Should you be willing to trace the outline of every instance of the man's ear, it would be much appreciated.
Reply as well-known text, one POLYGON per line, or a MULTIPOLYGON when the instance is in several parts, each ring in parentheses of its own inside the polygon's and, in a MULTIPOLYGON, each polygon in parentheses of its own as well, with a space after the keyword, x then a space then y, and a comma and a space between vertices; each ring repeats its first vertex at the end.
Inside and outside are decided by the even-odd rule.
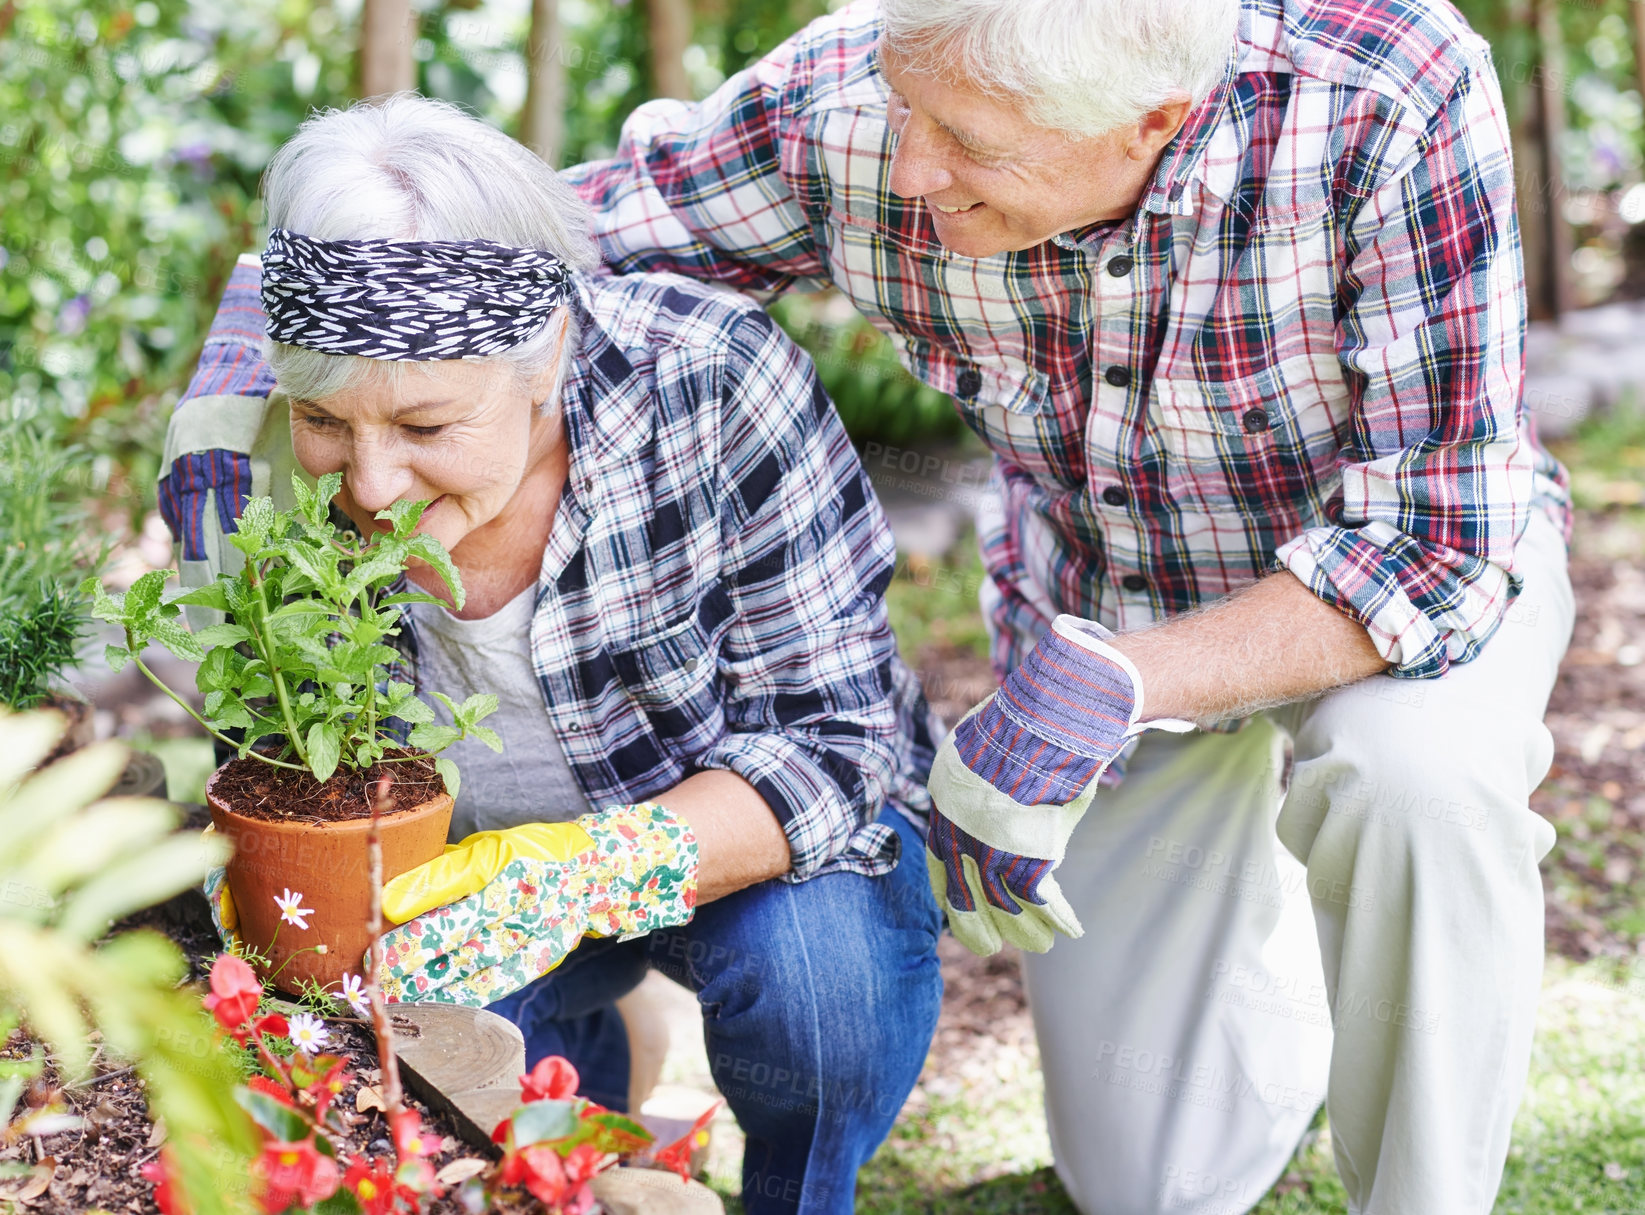
POLYGON ((1182 129, 1194 107, 1188 94, 1182 93, 1174 96, 1162 105, 1144 115, 1138 123, 1132 138, 1126 149, 1126 156, 1133 160, 1152 162, 1182 129))

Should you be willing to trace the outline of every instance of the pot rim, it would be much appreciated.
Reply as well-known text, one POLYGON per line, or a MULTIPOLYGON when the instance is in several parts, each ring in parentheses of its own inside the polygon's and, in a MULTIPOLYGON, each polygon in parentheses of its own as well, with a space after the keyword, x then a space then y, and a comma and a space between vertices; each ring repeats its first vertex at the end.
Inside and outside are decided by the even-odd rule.
MULTIPOLYGON (((232 759, 215 768, 206 781, 204 792, 207 804, 214 817, 220 814, 255 829, 276 832, 344 832, 369 830, 372 821, 370 816, 340 820, 304 821, 283 821, 247 815, 235 809, 215 791, 216 781, 232 759)), ((412 819, 447 812, 454 804, 449 792, 442 789, 439 793, 411 807, 378 814, 378 825, 399 824, 412 819)))

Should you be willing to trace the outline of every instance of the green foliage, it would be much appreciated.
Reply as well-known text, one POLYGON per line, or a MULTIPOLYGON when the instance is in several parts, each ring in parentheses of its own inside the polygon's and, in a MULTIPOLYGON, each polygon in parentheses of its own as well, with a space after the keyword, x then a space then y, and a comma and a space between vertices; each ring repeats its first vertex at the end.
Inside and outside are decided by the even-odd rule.
POLYGON ((97 532, 88 509, 84 479, 85 452, 56 442, 37 425, 0 420, 0 705, 18 709, 33 708, 48 696, 64 671, 75 663, 85 633, 81 601, 71 588, 89 571, 99 567, 107 550, 92 538, 97 532))
MULTIPOLYGON (((62 731, 62 718, 53 713, 0 714, 0 891, 0 1028, 22 1022, 49 1047, 65 1081, 81 1077, 91 1066, 91 1029, 96 1028, 113 1056, 132 1061, 146 1083, 151 1112, 167 1122, 170 1145, 199 1215, 243 1210, 246 1170, 255 1146, 251 1127, 232 1101, 235 1068, 218 1049, 216 1031, 190 994, 176 989, 188 970, 178 947, 154 932, 133 932, 96 944, 111 922, 199 883, 206 869, 225 860, 227 845, 176 832, 177 809, 157 800, 95 801, 120 775, 126 750, 113 742, 85 748, 31 775, 30 771, 52 748, 62 731)), ((21 1069, 0 1077, 0 1115, 9 1114, 21 1069)))
POLYGON ((44 702, 61 673, 75 663, 85 631, 79 598, 54 585, 45 585, 32 603, 20 608, 11 603, 0 609, 0 704, 15 709, 30 709, 44 702))
MULTIPOLYGON (((95 579, 87 581, 96 617, 122 626, 126 644, 107 648, 109 664, 116 672, 131 662, 164 689, 139 656, 155 640, 182 659, 200 663, 196 684, 204 697, 203 725, 225 742, 224 729, 243 731, 237 750, 282 767, 306 768, 322 782, 340 768, 357 773, 380 761, 400 762, 385 753, 400 745, 387 726, 393 718, 412 727, 407 740, 416 750, 432 755, 471 735, 500 752, 499 736, 478 723, 498 707, 495 695, 475 694, 459 705, 434 692, 451 711, 455 724, 443 727, 411 683, 390 677, 400 654, 385 640, 397 635, 401 609, 408 604, 444 602, 422 591, 387 593, 414 559, 430 566, 449 589, 458 608, 464 603, 460 575, 441 543, 415 529, 428 502, 398 502, 375 517, 390 523, 390 530, 356 542, 331 522, 329 505, 341 488, 341 474, 328 474, 314 490, 294 474, 295 510, 278 511, 270 498, 250 498, 229 540, 247 558, 241 571, 165 601, 161 594, 168 570, 145 573, 124 595, 110 596, 95 579), (181 604, 223 611, 227 621, 190 634, 178 620, 181 604), (252 749, 270 737, 282 743, 277 758, 252 749)), ((459 787, 456 765, 443 756, 435 762, 453 796, 459 787)))

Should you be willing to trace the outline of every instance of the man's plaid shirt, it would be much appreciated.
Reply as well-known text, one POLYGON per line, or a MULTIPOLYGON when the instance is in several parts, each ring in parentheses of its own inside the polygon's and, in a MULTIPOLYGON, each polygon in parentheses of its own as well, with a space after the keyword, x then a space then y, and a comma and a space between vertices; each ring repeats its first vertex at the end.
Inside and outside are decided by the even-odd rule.
POLYGON ((815 23, 701 103, 651 102, 628 118, 616 159, 571 171, 596 209, 605 260, 618 271, 667 269, 761 291, 832 284, 893 341, 915 376, 954 396, 966 420, 997 454, 994 504, 980 520, 998 668, 1008 670, 1060 611, 1128 629, 1224 595, 1272 568, 1289 569, 1319 596, 1362 623, 1397 676, 1432 677, 1476 655, 1518 591, 1513 549, 1535 507, 1569 527, 1563 470, 1539 448, 1522 410, 1522 274, 1507 126, 1487 47, 1442 0, 1247 0, 1225 83, 1190 116, 1130 221, 1071 232, 1030 250, 973 260, 942 248, 922 201, 895 197, 887 183, 895 137, 886 124, 887 87, 875 64, 876 10, 862 3, 815 23))
MULTIPOLYGON (((700 284, 662 275, 580 282, 581 347, 568 372, 563 400, 571 473, 544 555, 530 642, 547 712, 574 775, 594 807, 645 801, 700 769, 733 770, 757 788, 789 836, 793 881, 843 869, 877 875, 895 864, 900 844, 891 828, 874 820, 888 800, 922 826, 930 806, 923 787, 933 749, 928 711, 915 679, 898 658, 884 603, 896 552, 884 515, 810 362, 752 302, 700 284)), ((289 496, 291 457, 286 403, 260 353, 265 328, 257 258, 248 256, 235 269, 193 380, 172 419, 159 494, 186 584, 197 585, 238 562, 225 538, 249 493, 289 496)), ((414 667, 415 635, 400 639, 414 667)))

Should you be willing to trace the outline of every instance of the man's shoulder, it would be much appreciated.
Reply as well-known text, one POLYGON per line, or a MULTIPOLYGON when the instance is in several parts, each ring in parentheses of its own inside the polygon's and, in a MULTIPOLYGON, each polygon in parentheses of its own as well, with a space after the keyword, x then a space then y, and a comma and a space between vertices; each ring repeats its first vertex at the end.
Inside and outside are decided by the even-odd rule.
POLYGON ((1460 82, 1469 72, 1489 71, 1490 47, 1446 0, 1245 0, 1241 35, 1242 67, 1261 67, 1264 60, 1286 62, 1293 74, 1330 84, 1378 92, 1427 116, 1438 112, 1460 82))
POLYGON ((873 67, 880 26, 877 0, 860 0, 815 20, 794 35, 787 45, 790 55, 785 103, 799 113, 883 104, 883 88, 873 67))

